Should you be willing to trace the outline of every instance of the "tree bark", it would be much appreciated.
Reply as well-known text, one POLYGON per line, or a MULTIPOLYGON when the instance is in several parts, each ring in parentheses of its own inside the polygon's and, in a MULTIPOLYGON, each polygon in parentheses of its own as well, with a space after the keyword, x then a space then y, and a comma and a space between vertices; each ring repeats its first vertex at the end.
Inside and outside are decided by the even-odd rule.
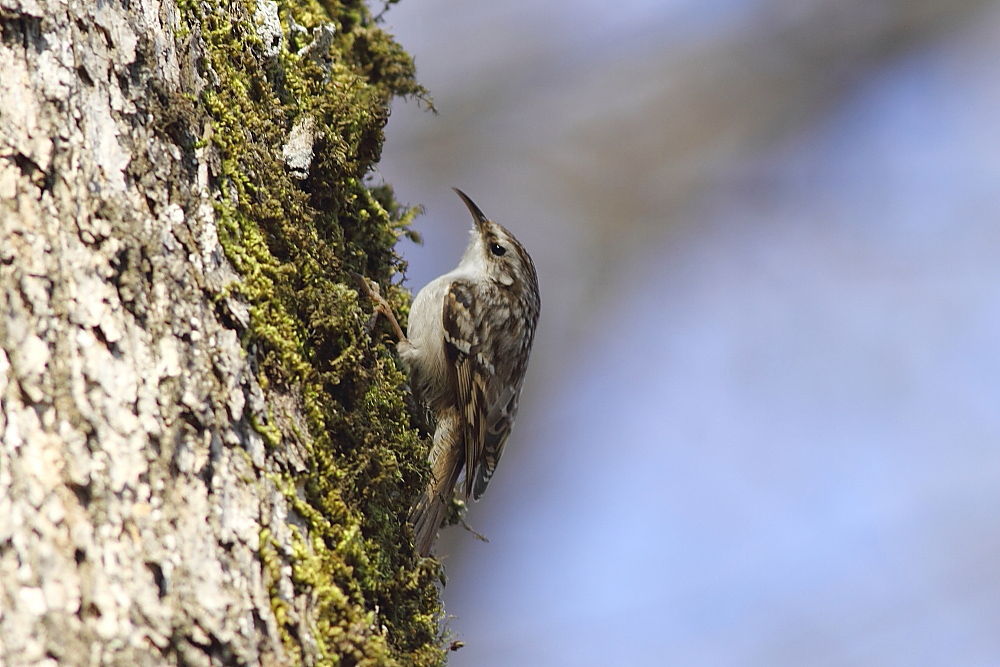
MULTIPOLYGON (((415 557, 403 519, 425 476, 426 440, 412 426, 402 377, 386 347, 369 335, 365 307, 347 285, 348 271, 357 270, 384 282, 403 267, 391 248, 409 220, 385 188, 370 188, 362 181, 378 157, 390 97, 418 92, 409 58, 374 25, 362 3, 307 4, 116 1, 0 0, 0 665, 269 664, 435 664, 442 661, 436 563, 415 557)), ((400 307, 407 295, 387 284, 389 297, 400 307)))

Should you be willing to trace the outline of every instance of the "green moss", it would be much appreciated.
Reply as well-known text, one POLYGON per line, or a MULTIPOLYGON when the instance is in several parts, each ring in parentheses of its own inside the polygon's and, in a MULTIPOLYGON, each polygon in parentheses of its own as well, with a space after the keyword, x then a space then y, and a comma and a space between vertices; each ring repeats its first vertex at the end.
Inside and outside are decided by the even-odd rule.
MULTIPOLYGON (((268 424, 257 424, 279 464, 281 449, 292 443, 308 452, 306 473, 285 469, 273 477, 308 530, 294 529, 294 554, 282 554, 267 531, 261 534, 260 556, 271 581, 276 583, 282 562, 291 563, 295 588, 314 599, 313 629, 323 665, 434 665, 443 662, 437 563, 415 557, 404 518, 426 478, 426 438, 421 438, 405 399, 404 376, 382 338, 373 339, 366 327, 370 304, 360 304, 349 273, 357 272, 379 281, 388 300, 405 317, 410 294, 389 282, 406 267, 393 248, 400 237, 413 235, 407 227, 418 210, 400 207, 388 186, 370 187, 364 182, 380 154, 389 103, 394 95, 425 95, 415 82, 412 59, 373 22, 363 2, 284 1, 278 5, 286 42, 278 57, 267 58, 253 21, 254 7, 249 0, 218 4, 188 0, 180 3, 186 39, 203 39, 205 48, 198 72, 208 83, 195 102, 211 120, 211 143, 219 152, 217 216, 221 244, 243 281, 231 289, 250 302, 250 324, 243 342, 258 364, 261 383, 269 398, 282 397, 298 405, 306 421, 298 426, 274 413, 268 424), (312 118, 315 136, 314 155, 307 178, 299 180, 286 168, 280 151, 296 121, 312 118), (326 24, 336 28, 328 49, 316 48, 317 29, 326 24)), ((303 649, 287 603, 274 592, 273 605, 289 656, 301 661, 303 649)))

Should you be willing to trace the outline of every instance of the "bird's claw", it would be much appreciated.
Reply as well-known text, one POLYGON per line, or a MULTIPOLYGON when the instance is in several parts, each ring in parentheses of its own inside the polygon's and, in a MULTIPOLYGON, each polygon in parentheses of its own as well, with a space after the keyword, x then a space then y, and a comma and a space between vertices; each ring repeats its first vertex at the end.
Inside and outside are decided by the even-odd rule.
POLYGON ((369 334, 373 331, 379 315, 385 316, 390 322, 399 340, 405 340, 405 336, 400 327, 389 304, 381 294, 378 283, 369 280, 360 274, 352 271, 351 275, 361 288, 361 290, 373 301, 375 313, 369 321, 367 327, 369 334))
POLYGON ((378 283, 369 280, 360 274, 352 271, 351 275, 358 284, 367 297, 372 300, 375 307, 376 312, 388 316, 390 309, 389 305, 381 294, 378 283))

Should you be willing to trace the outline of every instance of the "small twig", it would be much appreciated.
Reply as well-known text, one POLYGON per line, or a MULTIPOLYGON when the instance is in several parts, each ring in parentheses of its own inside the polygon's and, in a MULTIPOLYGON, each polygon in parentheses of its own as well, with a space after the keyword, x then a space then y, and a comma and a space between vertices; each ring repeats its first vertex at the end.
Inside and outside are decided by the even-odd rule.
POLYGON ((466 530, 472 534, 475 538, 485 543, 489 543, 489 539, 482 534, 478 532, 474 529, 467 523, 463 517, 459 517, 458 521, 461 526, 466 530))
POLYGON ((381 296, 378 284, 373 282, 369 282, 365 277, 355 272, 351 272, 351 275, 359 285, 364 293, 372 300, 375 305, 375 313, 384 315, 390 322, 398 341, 403 341, 407 340, 405 335, 397 321, 388 302, 381 296))
POLYGON ((400 0, 386 0, 383 4, 383 8, 373 19, 374 22, 379 23, 388 10, 391 5, 395 4, 400 0))

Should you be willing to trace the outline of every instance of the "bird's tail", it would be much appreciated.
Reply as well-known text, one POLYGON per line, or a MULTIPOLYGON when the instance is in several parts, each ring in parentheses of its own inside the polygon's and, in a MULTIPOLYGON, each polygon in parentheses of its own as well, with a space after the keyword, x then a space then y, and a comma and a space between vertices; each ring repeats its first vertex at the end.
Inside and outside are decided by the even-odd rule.
POLYGON ((460 421, 457 411, 451 410, 438 418, 429 459, 432 474, 432 478, 427 487, 410 512, 409 521, 413 528, 416 549, 421 557, 428 556, 435 540, 439 529, 447 514, 464 460, 464 449, 461 445, 460 421))

